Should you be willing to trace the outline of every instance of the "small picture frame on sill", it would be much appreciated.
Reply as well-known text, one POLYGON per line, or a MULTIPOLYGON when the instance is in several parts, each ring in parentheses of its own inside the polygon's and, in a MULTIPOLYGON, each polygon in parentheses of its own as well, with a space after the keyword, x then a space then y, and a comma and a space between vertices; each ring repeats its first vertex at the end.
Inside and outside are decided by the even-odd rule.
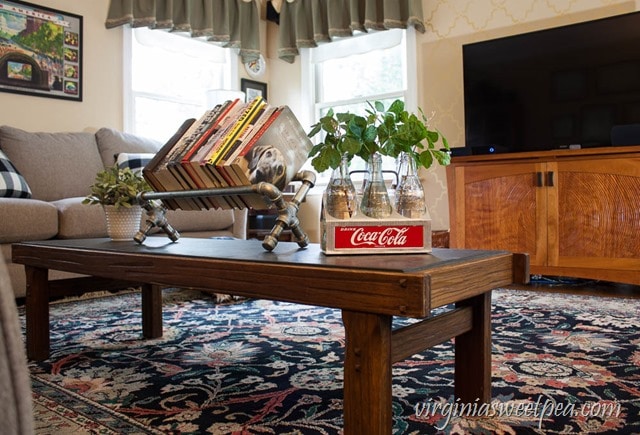
POLYGON ((241 91, 245 93, 245 101, 248 102, 254 99, 255 97, 260 96, 266 101, 267 99, 267 83, 241 78, 241 91))

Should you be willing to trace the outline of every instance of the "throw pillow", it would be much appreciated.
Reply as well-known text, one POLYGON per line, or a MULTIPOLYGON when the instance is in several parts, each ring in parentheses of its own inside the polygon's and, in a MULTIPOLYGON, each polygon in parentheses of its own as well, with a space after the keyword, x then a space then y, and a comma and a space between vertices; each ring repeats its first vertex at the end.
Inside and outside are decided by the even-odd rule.
POLYGON ((30 189, 25 179, 13 165, 5 154, 0 149, 0 197, 27 198, 31 198, 32 194, 30 189))
POLYGON ((154 153, 119 153, 116 159, 116 163, 120 169, 128 167, 135 173, 141 173, 142 170, 155 155, 154 153))

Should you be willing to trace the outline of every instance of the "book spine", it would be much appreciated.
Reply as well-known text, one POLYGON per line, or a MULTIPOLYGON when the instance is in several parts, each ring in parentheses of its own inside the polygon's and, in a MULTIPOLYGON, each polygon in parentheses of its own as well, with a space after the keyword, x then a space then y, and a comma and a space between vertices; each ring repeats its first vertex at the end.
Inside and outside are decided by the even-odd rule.
POLYGON ((246 126, 243 127, 233 142, 228 148, 226 152, 218 159, 217 165, 222 165, 235 154, 243 142, 247 140, 254 130, 256 126, 269 109, 272 107, 265 102, 263 102, 257 110, 254 115, 247 120, 246 126))
POLYGON ((279 109, 277 106, 272 106, 267 104, 264 110, 260 116, 256 121, 255 124, 251 125, 246 131, 247 134, 243 135, 242 142, 235 149, 235 150, 226 157, 224 163, 233 162, 238 155, 244 148, 261 129, 264 124, 269 121, 272 114, 279 109))
POLYGON ((177 143, 180 139, 186 132, 196 120, 193 118, 189 118, 183 122, 177 130, 165 144, 161 148, 147 164, 143 169, 143 174, 145 170, 147 171, 151 171, 155 170, 162 160, 177 143))
MULTIPOLYGON (((182 172, 182 169, 180 165, 175 163, 170 163, 167 168, 170 175, 174 177, 177 182, 179 186, 177 190, 193 190, 198 188, 195 183, 186 173, 182 172)), ((208 207, 201 198, 193 197, 195 198, 184 198, 190 200, 193 204, 195 210, 203 209, 207 209, 208 207)))
MULTIPOLYGON (((222 187, 217 181, 212 179, 210 174, 205 170, 203 165, 189 165, 192 171, 199 176, 203 183, 205 188, 209 189, 222 187)), ((215 196, 215 202, 218 203, 219 207, 223 209, 228 209, 233 208, 227 201, 223 196, 215 196)))
MULTIPOLYGON (((238 146, 241 137, 250 126, 257 120, 264 110, 266 103, 261 97, 257 97, 252 102, 235 123, 234 130, 226 139, 226 141, 220 150, 220 154, 216 163, 209 166, 209 170, 218 174, 223 179, 225 184, 229 186, 238 186, 238 181, 234 179, 232 171, 227 171, 223 163, 226 156, 233 151, 234 147, 238 146)), ((240 208, 251 207, 244 199, 242 195, 231 195, 231 198, 240 208)))
MULTIPOLYGON (((221 179, 220 174, 214 173, 212 165, 204 164, 200 166, 204 171, 208 172, 210 177, 215 178, 219 180, 220 187, 229 187, 225 179, 221 179)), ((243 208, 243 205, 236 200, 232 195, 225 195, 221 197, 229 204, 230 208, 243 208)))
POLYGON ((175 150, 175 153, 169 163, 180 163, 186 154, 190 152, 200 141, 202 137, 207 135, 218 113, 219 105, 215 108, 207 111, 200 125, 191 133, 190 137, 187 137, 181 146, 175 150))
MULTIPOLYGON (((214 130, 204 143, 192 154, 188 161, 181 161, 182 165, 190 167, 191 174, 198 174, 200 179, 205 183, 206 188, 213 188, 222 187, 222 183, 217 179, 213 178, 209 171, 205 171, 201 166, 206 157, 216 142, 218 138, 222 135, 224 130, 232 120, 235 113, 239 112, 239 108, 243 105, 239 99, 235 99, 225 106, 215 122, 214 130)), ((232 207, 223 196, 209 197, 222 208, 228 209, 232 207)))
MULTIPOLYGON (((185 185, 185 180, 180 176, 176 175, 176 172, 172 170, 170 165, 179 153, 183 151, 186 146, 194 139, 196 132, 202 129, 202 125, 207 121, 211 111, 209 110, 204 113, 198 120, 191 124, 187 131, 183 134, 175 145, 163 159, 156 169, 155 173, 158 178, 163 180, 163 184, 167 187, 167 191, 188 189, 185 185)), ((197 210, 202 207, 195 198, 180 198, 179 201, 182 205, 181 208, 185 210, 197 210)))
MULTIPOLYGON (((174 191, 183 190, 182 186, 170 172, 166 168, 166 170, 157 172, 156 176, 165 187, 165 191, 169 192, 174 191)), ((194 203, 187 198, 175 198, 176 203, 178 204, 180 209, 185 210, 195 210, 197 209, 194 203)))
POLYGON ((208 163, 210 165, 215 165, 220 158, 224 155, 233 142, 247 125, 249 121, 255 114, 262 104, 263 100, 261 96, 258 96, 251 101, 245 109, 235 121, 229 131, 222 140, 221 146, 216 151, 213 155, 210 156, 208 163))
POLYGON ((255 130, 262 119, 267 116, 267 114, 272 107, 266 103, 263 103, 254 116, 249 120, 247 125, 240 134, 228 150, 223 157, 221 157, 216 165, 216 169, 231 185, 236 186, 242 185, 242 181, 236 176, 235 172, 227 165, 227 161, 232 159, 241 147, 242 143, 248 140, 248 139, 255 130))
MULTIPOLYGON (((233 102, 230 100, 222 104, 218 104, 209 114, 198 136, 198 131, 194 132, 196 138, 192 146, 190 146, 180 155, 176 156, 175 161, 169 164, 172 170, 181 174, 183 178, 187 181, 191 189, 202 189, 206 187, 198 173, 190 166, 189 161, 192 155, 207 142, 210 136, 217 130, 220 117, 233 102)), ((222 208, 214 195, 210 197, 193 198, 195 201, 206 208, 222 208)))
POLYGON ((176 156, 181 152, 184 151, 185 147, 192 143, 197 134, 203 129, 203 124, 207 122, 209 115, 210 117, 211 110, 207 110, 197 121, 193 123, 172 149, 166 156, 166 164, 171 161, 175 160, 176 156))
POLYGON ((203 153, 198 153, 199 157, 198 159, 199 163, 204 163, 208 162, 213 154, 217 152, 222 143, 223 139, 232 127, 236 119, 243 110, 247 107, 247 103, 241 103, 236 105, 225 115, 220 124, 220 128, 208 141, 204 148, 207 151, 203 153))
POLYGON ((198 138, 196 142, 184 155, 181 160, 182 164, 188 162, 191 158, 208 140, 210 136, 216 132, 219 127, 220 118, 225 114, 228 109, 235 102, 229 100, 224 103, 216 106, 212 115, 210 123, 205 132, 198 138))
MULTIPOLYGON (((183 171, 187 173, 190 178, 194 183, 197 187, 197 189, 208 189, 209 187, 194 168, 189 165, 181 165, 183 171)), ((222 208, 219 202, 215 196, 205 197, 200 198, 208 207, 206 208, 222 208)))
MULTIPOLYGON (((193 118, 190 118, 185 120, 174 134, 146 165, 142 170, 143 176, 155 191, 160 192, 167 191, 167 189, 156 176, 155 172, 157 168, 169 152, 197 119, 193 118)), ((161 201, 170 209, 174 209, 182 208, 179 201, 174 200, 176 199, 166 199, 161 201)))

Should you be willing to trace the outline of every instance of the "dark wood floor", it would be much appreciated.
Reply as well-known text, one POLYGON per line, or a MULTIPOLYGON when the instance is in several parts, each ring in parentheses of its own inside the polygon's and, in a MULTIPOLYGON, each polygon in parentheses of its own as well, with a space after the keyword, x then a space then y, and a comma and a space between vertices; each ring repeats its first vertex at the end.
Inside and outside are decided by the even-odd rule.
POLYGON ((526 289, 524 290, 551 292, 565 292, 573 294, 580 294, 596 296, 636 298, 640 298, 640 286, 603 281, 560 277, 536 276, 531 276, 531 284, 523 285, 514 284, 510 288, 526 289))

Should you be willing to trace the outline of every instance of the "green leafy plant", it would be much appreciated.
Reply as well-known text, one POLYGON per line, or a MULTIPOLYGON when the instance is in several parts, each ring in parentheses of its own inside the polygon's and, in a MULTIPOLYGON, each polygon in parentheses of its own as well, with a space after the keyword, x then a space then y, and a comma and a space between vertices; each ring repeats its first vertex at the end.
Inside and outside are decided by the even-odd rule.
POLYGON ((90 204, 113 205, 117 208, 122 207, 129 208, 137 204, 137 195, 141 192, 151 190, 149 185, 139 173, 134 173, 129 167, 120 169, 116 164, 97 173, 95 181, 90 187, 92 193, 83 200, 83 204, 90 204))
POLYGON ((403 151, 415 160, 418 166, 430 168, 434 161, 447 166, 450 162, 449 146, 445 137, 438 130, 431 130, 428 126, 428 119, 420 108, 420 117, 407 111, 402 100, 395 100, 387 109, 382 102, 367 103, 366 117, 348 112, 336 113, 331 109, 313 126, 307 136, 312 137, 321 132, 325 133, 323 141, 315 145, 309 153, 312 165, 317 171, 322 172, 330 168, 334 169, 339 166, 342 156, 346 155, 349 160, 357 156, 367 161, 372 154, 377 152, 383 155, 397 158, 403 151))

